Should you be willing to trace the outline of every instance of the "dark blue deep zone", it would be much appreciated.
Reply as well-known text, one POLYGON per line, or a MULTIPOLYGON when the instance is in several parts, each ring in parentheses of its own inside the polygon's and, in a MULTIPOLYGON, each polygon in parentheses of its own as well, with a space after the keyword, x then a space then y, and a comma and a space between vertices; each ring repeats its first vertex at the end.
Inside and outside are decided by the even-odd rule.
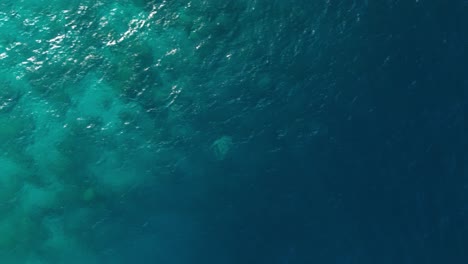
MULTIPOLYGON (((129 261, 143 251, 152 258, 170 260, 176 255, 189 251, 189 263, 279 263, 462 263, 468 260, 468 184, 463 160, 464 105, 462 89, 467 83, 461 61, 465 53, 467 38, 461 34, 462 22, 460 18, 466 7, 449 1, 373 1, 363 5, 350 1, 331 1, 324 14, 324 4, 290 0, 287 4, 266 2, 259 7, 267 14, 253 19, 252 23, 271 23, 272 27, 247 42, 257 43, 257 53, 246 67, 269 75, 273 80, 270 89, 263 94, 250 94, 251 84, 243 81, 248 76, 214 62, 214 68, 202 73, 211 78, 212 72, 225 71, 233 77, 222 84, 215 82, 209 85, 228 85, 232 91, 232 97, 241 99, 228 105, 214 101, 213 111, 193 117, 205 133, 215 130, 228 131, 238 138, 247 138, 252 134, 254 139, 237 145, 229 157, 221 163, 213 164, 198 156, 197 145, 187 159, 205 172, 205 181, 209 182, 208 192, 202 195, 192 194, 181 186, 174 185, 169 195, 155 203, 142 201, 146 208, 174 203, 176 209, 183 202, 189 212, 180 227, 174 222, 175 246, 159 254, 152 251, 150 245, 130 249, 129 261), (188 230, 185 221, 196 221, 204 230, 188 230), (313 23, 316 16, 324 16, 316 30, 313 23), (284 19, 279 26, 273 21, 280 18, 284 19), (198 234, 195 238, 185 232, 198 234), (257 103, 262 100, 268 101, 263 105, 257 103), (265 54, 270 46, 273 52, 265 54)), ((242 24, 229 30, 235 30, 247 26, 242 24)), ((225 49, 239 49, 225 45, 225 49)))
MULTIPOLYGON (((468 259, 468 178, 463 165, 467 164, 464 122, 464 111, 467 100, 463 90, 468 84, 463 65, 468 39, 462 32, 464 25, 461 17, 467 12, 466 1, 309 1, 303 0, 259 1, 197 1, 200 21, 213 27, 199 37, 209 41, 200 50, 196 61, 184 55, 150 73, 144 70, 158 63, 158 59, 143 52, 124 63, 135 63, 132 85, 122 90, 122 97, 148 112, 160 138, 152 137, 150 129, 135 136, 125 131, 114 137, 126 139, 112 144, 129 149, 130 164, 140 156, 133 154, 143 148, 131 146, 142 137, 155 146, 147 157, 159 161, 124 165, 131 171, 143 168, 144 180, 122 191, 108 190, 102 182, 88 198, 97 205, 86 205, 96 216, 90 225, 78 228, 76 241, 87 245, 88 258, 100 263, 227 263, 297 264, 302 263, 370 264, 375 263, 466 263, 468 259), (156 87, 162 83, 169 87, 183 78, 185 84, 176 110, 183 114, 174 115, 167 107, 169 102, 137 97, 139 87, 156 87), (233 141, 226 155, 215 158, 213 145, 223 134, 233 141), (178 130, 180 125, 190 124, 190 135, 170 136, 169 125, 178 130), (230 15, 224 20, 215 20, 218 13, 230 15)), ((100 153, 108 148, 110 137, 77 134, 67 153, 80 158, 73 166, 71 185, 80 185, 80 180, 94 182, 85 167, 91 152, 100 153)), ((8 249, 6 255, 26 251, 44 262, 13 262, 18 263, 60 263, 69 256, 79 259, 79 254, 41 248, 40 243, 29 243, 22 249, 8 249)), ((52 101, 64 97, 58 90, 41 90, 36 82, 46 81, 32 74, 29 80, 37 95, 52 101)), ((82 71, 97 71, 112 79, 110 62, 104 59, 82 71)), ((162 1, 122 1, 145 13, 162 1)), ((76 203, 46 212, 44 218, 58 219, 74 206, 84 206, 76 203)), ((41 72, 53 81, 80 74, 72 69, 65 72, 41 72)), ((134 47, 129 50, 117 45, 107 49, 116 56, 137 51, 144 45, 125 44, 134 47)), ((187 3, 176 1, 166 4, 166 15, 187 3)), ((90 30, 99 30, 91 27, 80 33, 92 39, 90 30)), ((95 20, 96 12, 83 20, 95 20)), ((50 234, 45 230, 39 237, 47 238, 50 234)), ((97 53, 106 49, 96 44, 97 53)), ((115 82, 127 82, 125 76, 115 82)), ((70 10, 78 10, 70 3, 70 10)))

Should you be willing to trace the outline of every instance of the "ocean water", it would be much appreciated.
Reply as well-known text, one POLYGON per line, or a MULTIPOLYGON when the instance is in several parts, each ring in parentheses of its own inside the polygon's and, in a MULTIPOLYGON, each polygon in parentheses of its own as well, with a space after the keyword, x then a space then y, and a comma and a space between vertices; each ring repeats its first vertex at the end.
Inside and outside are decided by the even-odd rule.
POLYGON ((468 183, 464 112, 466 108, 466 59, 467 35, 462 33, 467 24, 462 18, 468 9, 468 1, 419 0, 414 1, 305 0, 194 0, 190 1, 140 0, 105 1, 93 0, 1 0, 0 5, 0 264, 150 263, 175 264, 232 264, 241 263, 278 264, 465 263, 468 259, 468 183))

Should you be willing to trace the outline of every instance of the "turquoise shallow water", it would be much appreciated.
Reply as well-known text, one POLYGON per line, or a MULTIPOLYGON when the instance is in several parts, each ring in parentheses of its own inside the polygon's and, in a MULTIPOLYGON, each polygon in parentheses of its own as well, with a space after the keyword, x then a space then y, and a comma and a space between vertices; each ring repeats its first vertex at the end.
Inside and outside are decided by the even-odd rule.
POLYGON ((452 5, 430 1, 370 3, 366 1, 203 1, 152 1, 136 0, 114 1, 5 0, 0 2, 0 262, 9 264, 102 263, 279 263, 443 263, 459 263, 468 256, 464 249, 468 242, 467 180, 461 166, 467 162, 462 153, 462 93, 461 68, 453 63, 465 52, 457 15, 467 4, 452 5))

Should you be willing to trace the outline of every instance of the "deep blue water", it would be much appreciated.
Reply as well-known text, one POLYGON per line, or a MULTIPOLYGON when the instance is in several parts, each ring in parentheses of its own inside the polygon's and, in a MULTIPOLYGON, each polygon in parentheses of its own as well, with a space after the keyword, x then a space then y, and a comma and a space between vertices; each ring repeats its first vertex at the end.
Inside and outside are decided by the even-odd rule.
POLYGON ((137 0, 109 1, 5 0, 0 3, 0 263, 14 264, 103 263, 226 264, 249 263, 281 264, 466 263, 468 259, 468 180, 464 115, 467 100, 466 51, 468 40, 466 25, 467 1, 268 0, 236 1, 204 0, 185 1, 137 0))

